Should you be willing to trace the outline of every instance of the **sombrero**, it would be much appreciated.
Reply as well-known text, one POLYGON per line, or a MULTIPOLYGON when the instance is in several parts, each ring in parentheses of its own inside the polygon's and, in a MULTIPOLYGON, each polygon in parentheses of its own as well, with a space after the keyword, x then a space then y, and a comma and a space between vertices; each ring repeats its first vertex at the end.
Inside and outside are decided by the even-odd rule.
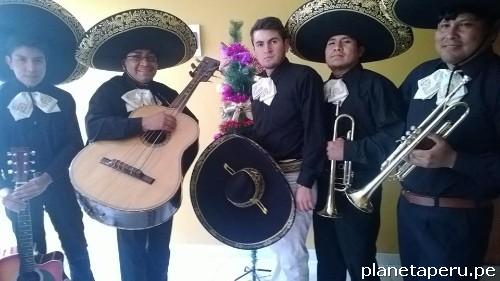
MULTIPOLYGON (((493 19, 500 19, 500 0, 438 0, 391 0, 395 16, 401 21, 411 26, 419 28, 436 29, 440 16, 446 9, 461 7, 473 9, 480 12, 484 15, 493 19)), ((382 1, 386 2, 389 0, 384 0, 382 1)))
MULTIPOLYGON (((8 41, 14 38, 33 38, 43 44, 48 45, 44 51, 48 61, 47 66, 45 80, 52 84, 57 84, 66 83, 78 79, 86 72, 87 68, 76 61, 74 55, 78 43, 81 39, 84 33, 84 29, 75 17, 60 5, 50 0, 0 0, 0 47, 2 60, 6 54, 8 41)), ((4 81, 10 77, 12 77, 12 73, 5 63, 0 63, 0 80, 4 81)))
POLYGON ((286 27, 290 35, 290 45, 293 53, 306 60, 318 62, 325 62, 324 50, 328 39, 335 35, 348 35, 359 41, 365 48, 365 53, 361 58, 361 62, 377 61, 395 56, 402 53, 410 48, 413 42, 413 33, 409 27, 397 22, 390 14, 390 10, 375 0, 314 0, 301 5, 289 18, 286 27))
POLYGON ((201 155, 194 168, 191 180, 191 199, 195 213, 202 224, 216 239, 232 247, 243 249, 256 249, 267 246, 277 241, 287 233, 293 222, 295 214, 295 206, 292 192, 279 167, 267 153, 256 143, 242 136, 231 134, 220 137, 209 145, 201 155))
POLYGON ((148 49, 155 53, 158 58, 158 68, 160 69, 174 66, 185 62, 193 56, 197 48, 196 37, 185 22, 173 15, 163 11, 151 9, 132 9, 115 14, 104 19, 96 24, 86 32, 76 53, 77 60, 87 66, 98 69, 113 71, 122 71, 122 61, 128 52, 137 49, 148 49))

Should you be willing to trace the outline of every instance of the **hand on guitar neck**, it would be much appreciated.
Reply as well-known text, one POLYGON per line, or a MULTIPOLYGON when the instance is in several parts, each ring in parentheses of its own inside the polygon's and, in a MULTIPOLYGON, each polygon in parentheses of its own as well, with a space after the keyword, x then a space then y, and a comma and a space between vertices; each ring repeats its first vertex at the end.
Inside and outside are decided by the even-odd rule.
POLYGON ((35 197, 43 193, 52 182, 52 179, 50 175, 44 172, 43 174, 28 181, 28 182, 12 191, 6 188, 1 190, 3 191, 0 194, 0 199, 3 205, 8 209, 12 211, 17 213, 22 210, 26 209, 26 202, 35 197))
POLYGON ((8 191, 6 195, 2 200, 6 207, 17 212, 17 220, 15 224, 16 231, 17 248, 18 254, 13 254, 12 250, 10 255, 0 255, 0 281, 62 281, 65 277, 63 270, 63 254, 56 252, 46 255, 34 255, 34 242, 32 228, 32 221, 30 207, 27 202, 32 198, 37 196, 44 192, 53 179, 46 172, 39 176, 30 166, 36 162, 31 159, 37 153, 25 147, 13 147, 7 154, 11 159, 6 163, 12 168, 9 173, 12 177, 15 188, 12 192, 8 191))
POLYGON ((12 190, 7 188, 4 188, 0 190, 0 201, 4 207, 11 211, 18 213, 20 211, 25 209, 27 204, 23 201, 19 199, 14 196, 12 190))

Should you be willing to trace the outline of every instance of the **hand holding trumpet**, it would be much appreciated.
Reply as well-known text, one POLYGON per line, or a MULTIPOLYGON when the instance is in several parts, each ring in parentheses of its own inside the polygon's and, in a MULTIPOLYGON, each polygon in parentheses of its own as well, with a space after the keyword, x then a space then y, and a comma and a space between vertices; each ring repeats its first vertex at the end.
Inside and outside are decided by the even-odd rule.
POLYGON ((443 168, 441 167, 452 168, 454 165, 456 160, 457 154, 455 150, 451 147, 445 139, 440 136, 436 134, 429 134, 428 138, 434 142, 434 145, 429 149, 415 149, 409 154, 408 158, 408 162, 416 166, 427 168, 443 168))

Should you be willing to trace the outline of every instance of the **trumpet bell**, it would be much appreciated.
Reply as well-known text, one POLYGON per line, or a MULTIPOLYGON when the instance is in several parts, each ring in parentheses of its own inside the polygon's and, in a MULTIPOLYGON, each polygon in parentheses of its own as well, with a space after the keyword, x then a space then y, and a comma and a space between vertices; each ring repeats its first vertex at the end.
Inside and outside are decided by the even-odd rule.
POLYGON ((342 216, 334 206, 325 206, 322 210, 317 212, 317 215, 327 218, 341 218, 342 216))
POLYGON ((355 206, 358 209, 366 213, 372 213, 374 208, 373 209, 373 205, 370 200, 370 196, 367 195, 366 191, 362 189, 356 190, 355 190, 350 189, 346 191, 346 195, 351 204, 355 206))

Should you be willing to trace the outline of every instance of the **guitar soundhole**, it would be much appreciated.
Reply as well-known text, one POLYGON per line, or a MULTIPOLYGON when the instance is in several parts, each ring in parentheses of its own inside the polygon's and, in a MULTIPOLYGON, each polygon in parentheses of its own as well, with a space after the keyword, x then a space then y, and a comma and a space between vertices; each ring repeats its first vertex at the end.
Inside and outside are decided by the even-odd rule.
POLYGON ((170 137, 170 133, 160 130, 155 130, 153 131, 149 131, 142 136, 142 140, 145 144, 152 145, 160 145, 166 142, 170 137))

